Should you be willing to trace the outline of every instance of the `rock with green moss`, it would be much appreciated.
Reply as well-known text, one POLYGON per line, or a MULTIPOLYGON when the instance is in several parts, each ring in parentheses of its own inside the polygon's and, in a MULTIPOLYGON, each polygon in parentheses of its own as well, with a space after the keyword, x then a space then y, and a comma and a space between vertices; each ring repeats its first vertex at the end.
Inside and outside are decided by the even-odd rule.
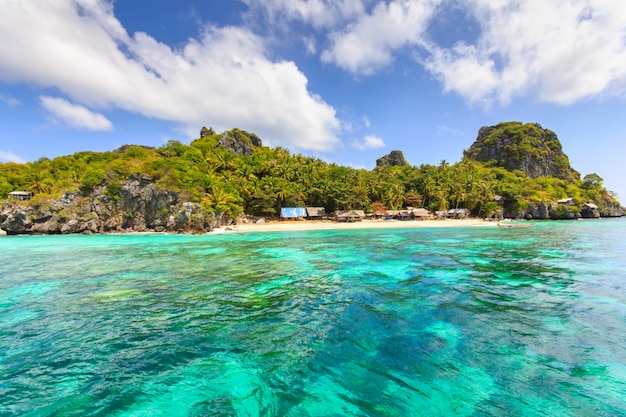
POLYGON ((463 153, 465 157, 476 161, 499 166, 511 171, 520 170, 532 178, 547 177, 554 177, 573 182, 580 179, 580 174, 571 167, 568 156, 563 152, 561 144, 556 134, 536 123, 505 122, 492 126, 485 126, 479 130, 477 138, 470 148, 463 153))
POLYGON ((221 134, 218 141, 218 146, 222 146, 228 149, 236 155, 253 155, 253 148, 262 146, 262 140, 256 135, 240 129, 234 129, 230 131, 226 131, 221 134))
POLYGON ((389 166, 405 166, 409 165, 408 161, 405 158, 402 151, 398 150, 392 150, 390 153, 376 160, 376 167, 389 166))

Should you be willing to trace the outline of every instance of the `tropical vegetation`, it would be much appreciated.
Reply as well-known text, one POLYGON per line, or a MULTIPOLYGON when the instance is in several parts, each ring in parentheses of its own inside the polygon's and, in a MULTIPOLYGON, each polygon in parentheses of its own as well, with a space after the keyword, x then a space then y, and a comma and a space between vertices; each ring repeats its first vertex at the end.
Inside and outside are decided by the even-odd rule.
POLYGON ((352 168, 293 153, 282 147, 253 146, 259 140, 254 134, 238 129, 218 134, 203 128, 202 137, 187 145, 173 140, 157 148, 129 144, 111 152, 81 152, 52 159, 44 158, 24 164, 9 162, 0 164, 0 199, 5 199, 8 193, 15 190, 31 190, 35 201, 60 197, 64 191, 81 191, 86 195, 96 187, 104 187, 107 195, 118 199, 121 186, 133 173, 146 174, 155 180, 159 189, 176 191, 187 201, 196 202, 209 211, 226 213, 234 218, 241 213, 253 216, 277 216, 284 206, 307 206, 324 207, 328 213, 338 209, 358 209, 370 212, 376 209, 399 209, 407 206, 424 207, 434 211, 461 207, 469 209, 474 215, 488 217, 494 215, 502 208, 512 212, 524 210, 529 204, 572 198, 578 206, 590 201, 602 208, 611 204, 617 204, 615 195, 604 188, 603 179, 596 174, 590 174, 581 179, 567 180, 554 177, 531 178, 519 170, 512 171, 487 163, 481 163, 466 156, 458 163, 451 164, 445 161, 435 165, 380 165, 372 170, 352 168), (219 139, 225 135, 236 138, 252 150, 239 155, 227 147, 219 145, 219 139))

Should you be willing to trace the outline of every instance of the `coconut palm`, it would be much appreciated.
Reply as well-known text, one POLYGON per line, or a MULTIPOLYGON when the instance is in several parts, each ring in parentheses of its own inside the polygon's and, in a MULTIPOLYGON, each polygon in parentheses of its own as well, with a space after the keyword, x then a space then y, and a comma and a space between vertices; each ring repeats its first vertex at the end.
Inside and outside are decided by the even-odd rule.
POLYGON ((233 194, 226 191, 222 188, 218 186, 213 186, 210 190, 205 196, 202 200, 203 203, 210 207, 222 206, 230 203, 236 201, 236 198, 233 194))
POLYGON ((29 173, 28 178, 28 188, 36 194, 49 194, 50 190, 49 186, 50 178, 48 175, 47 171, 42 170, 38 169, 34 169, 29 173))

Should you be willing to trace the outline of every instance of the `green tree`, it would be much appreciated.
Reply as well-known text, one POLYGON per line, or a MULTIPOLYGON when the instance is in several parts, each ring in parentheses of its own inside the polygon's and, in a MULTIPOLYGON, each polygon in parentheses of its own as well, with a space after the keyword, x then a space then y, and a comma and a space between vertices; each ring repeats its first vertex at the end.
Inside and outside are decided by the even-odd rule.
POLYGON ((38 168, 34 168, 28 175, 28 188, 36 194, 49 194, 50 192, 51 179, 48 172, 44 170, 38 168))
POLYGON ((85 191, 89 192, 95 187, 104 183, 105 178, 106 174, 105 170, 101 168, 88 168, 84 173, 81 178, 81 188, 85 191))

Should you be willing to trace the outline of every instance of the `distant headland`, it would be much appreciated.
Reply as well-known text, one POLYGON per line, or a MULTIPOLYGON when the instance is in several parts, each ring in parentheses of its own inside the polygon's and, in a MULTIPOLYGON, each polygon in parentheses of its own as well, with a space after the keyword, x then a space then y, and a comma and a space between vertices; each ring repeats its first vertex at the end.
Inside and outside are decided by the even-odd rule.
POLYGON ((211 128, 202 127, 199 138, 187 145, 173 140, 158 148, 128 144, 109 152, 83 152, 21 164, 11 162, 0 164, 0 228, 10 234, 50 234, 148 232, 201 233, 240 222, 279 218, 284 207, 317 207, 332 218, 337 212, 355 211, 367 216, 397 217, 421 208, 420 215, 435 218, 461 213, 478 218, 570 219, 624 216, 624 210, 612 192, 604 188, 603 179, 593 172, 582 176, 572 168, 556 134, 536 123, 505 122, 479 129, 477 137, 457 164, 411 165, 398 149, 378 159, 373 170, 351 168, 290 152, 282 147, 267 148, 256 134, 239 129, 217 133, 211 128))

